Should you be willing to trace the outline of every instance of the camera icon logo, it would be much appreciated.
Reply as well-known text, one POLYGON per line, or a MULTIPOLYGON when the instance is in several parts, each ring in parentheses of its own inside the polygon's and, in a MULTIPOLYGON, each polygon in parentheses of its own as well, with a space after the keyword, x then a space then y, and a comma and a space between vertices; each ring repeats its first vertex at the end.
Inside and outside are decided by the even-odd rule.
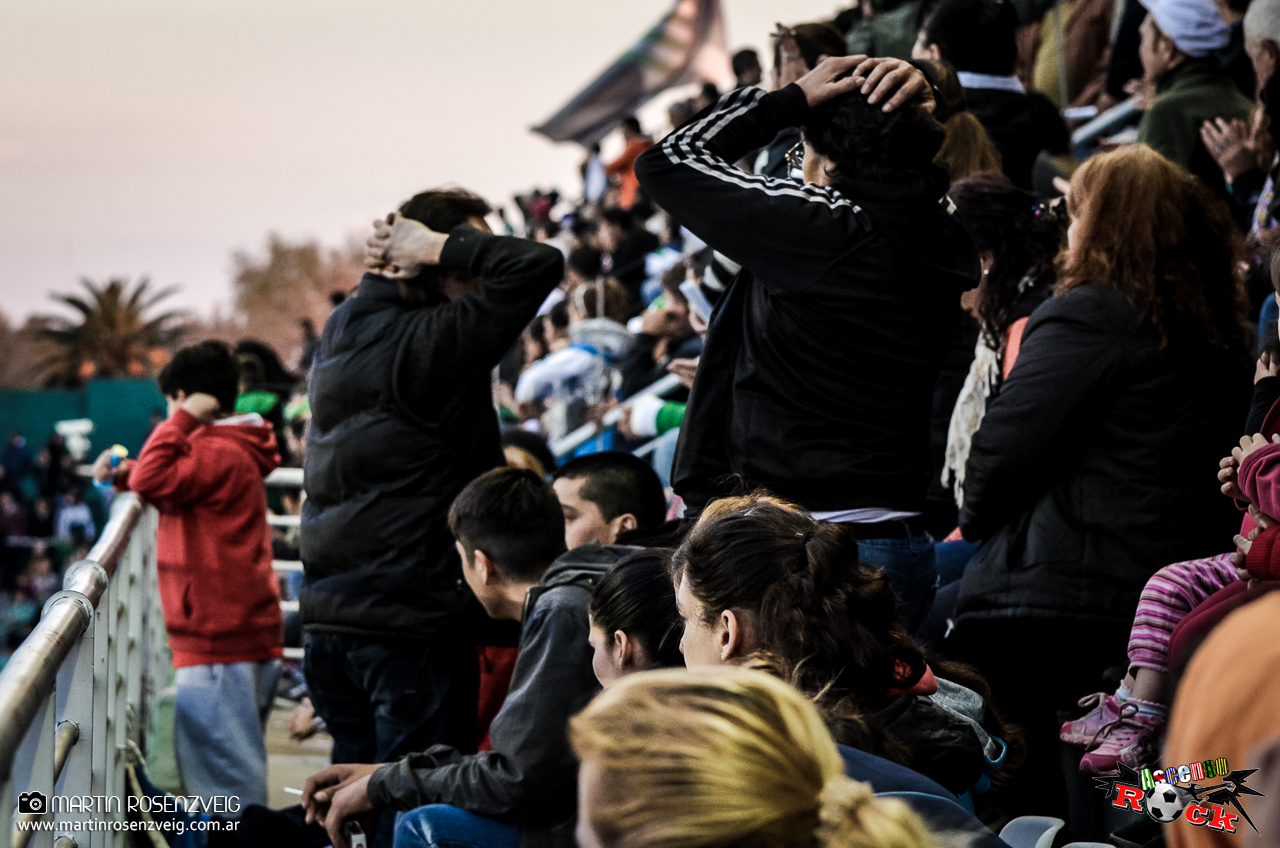
POLYGON ((42 815, 48 811, 48 801, 46 796, 42 793, 38 791, 30 791, 19 794, 17 802, 17 811, 19 814, 42 815))

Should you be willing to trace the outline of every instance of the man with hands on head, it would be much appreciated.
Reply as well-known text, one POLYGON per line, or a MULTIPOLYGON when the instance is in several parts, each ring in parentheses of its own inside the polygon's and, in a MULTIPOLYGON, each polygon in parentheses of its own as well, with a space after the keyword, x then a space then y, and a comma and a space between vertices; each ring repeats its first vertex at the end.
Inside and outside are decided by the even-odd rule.
MULTIPOLYGON (((443 742, 468 751, 476 746, 478 674, 475 631, 489 626, 466 584, 447 521, 448 505, 471 480, 504 462, 489 375, 563 276, 563 257, 556 248, 527 240, 490 234, 483 218, 490 208, 482 199, 459 189, 420 193, 375 225, 358 294, 337 307, 326 322, 310 371, 311 426, 304 468, 307 497, 302 513, 301 554, 308 580, 299 600, 307 647, 304 668, 314 706, 334 737, 334 762, 384 762, 443 742)), ((393 820, 388 816, 374 835, 373 844, 389 848, 393 820)))
POLYGON ((742 267, 717 303, 681 429, 671 481, 692 515, 734 486, 764 487, 815 512, 819 518, 857 525, 861 558, 884 570, 904 601, 913 627, 930 605, 937 573, 931 540, 918 524, 929 481, 928 425, 934 385, 960 308, 960 293, 978 284, 980 266, 972 239, 950 213, 946 172, 932 164, 944 134, 932 117, 933 89, 923 72, 905 61, 854 56, 825 59, 794 83, 769 94, 754 88, 739 89, 644 153, 637 161, 637 175, 651 198, 711 247, 742 267), (803 128, 803 183, 743 174, 732 164, 789 125, 803 128))

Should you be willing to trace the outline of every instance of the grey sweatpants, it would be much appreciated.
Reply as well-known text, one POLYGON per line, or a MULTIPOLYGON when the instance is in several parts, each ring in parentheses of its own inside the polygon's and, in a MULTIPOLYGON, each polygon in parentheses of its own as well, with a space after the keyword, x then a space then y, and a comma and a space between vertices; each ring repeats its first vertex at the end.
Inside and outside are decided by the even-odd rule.
POLYGON ((264 736, 265 723, 272 706, 281 666, 280 660, 192 666, 176 669, 174 739, 179 771, 186 795, 210 799, 220 795, 237 798, 240 812, 250 804, 267 805, 267 758, 264 736))

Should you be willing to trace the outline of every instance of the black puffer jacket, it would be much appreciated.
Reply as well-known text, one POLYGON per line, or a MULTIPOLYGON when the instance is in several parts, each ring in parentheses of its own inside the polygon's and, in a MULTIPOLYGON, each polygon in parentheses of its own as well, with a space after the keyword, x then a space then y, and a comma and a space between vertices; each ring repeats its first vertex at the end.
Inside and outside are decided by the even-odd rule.
POLYGON ((961 292, 979 282, 979 264, 972 238, 947 210, 945 174, 938 170, 930 187, 916 190, 889 184, 840 179, 830 188, 747 175, 732 165, 747 152, 769 142, 784 127, 802 125, 809 113, 804 91, 794 84, 768 95, 753 87, 736 91, 638 157, 635 171, 648 195, 691 231, 743 268, 717 303, 682 427, 673 472, 674 487, 693 512, 736 486, 731 476, 750 487, 763 487, 816 511, 873 507, 922 512, 929 476, 928 429, 933 389, 957 314, 961 292))
POLYGON ((487 235, 464 225, 452 230, 439 264, 483 280, 479 291, 450 302, 439 296, 425 307, 411 308, 400 299, 395 281, 366 273, 357 297, 347 300, 329 317, 312 363, 310 392, 312 420, 306 457, 301 553, 308 581, 300 596, 303 624, 309 631, 426 639, 448 628, 468 594, 446 520, 451 501, 476 475, 503 463, 489 374, 563 276, 563 257, 555 248, 516 238, 487 235))
POLYGON ((965 573, 958 607, 961 620, 970 617, 1058 617, 1124 624, 1131 623, 1144 582, 1163 565, 1227 551, 1239 520, 1231 502, 1218 492, 1218 462, 1237 441, 1250 397, 1248 368, 1242 357, 1197 342, 1172 342, 1162 347, 1154 327, 1115 289, 1094 285, 1079 287, 1048 300, 1029 319, 1016 365, 991 403, 971 445, 959 523, 966 539, 984 541, 965 573))

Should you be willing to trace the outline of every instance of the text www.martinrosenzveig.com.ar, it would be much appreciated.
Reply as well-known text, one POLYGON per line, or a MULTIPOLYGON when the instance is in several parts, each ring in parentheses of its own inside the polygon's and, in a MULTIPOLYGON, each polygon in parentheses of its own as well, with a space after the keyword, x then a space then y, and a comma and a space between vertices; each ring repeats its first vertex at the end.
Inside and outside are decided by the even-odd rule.
POLYGON ((225 821, 220 820, 181 822, 125 821, 90 820, 88 821, 19 821, 16 826, 18 830, 67 832, 118 832, 171 831, 175 834, 181 834, 187 831, 234 831, 239 823, 235 820, 225 821))

